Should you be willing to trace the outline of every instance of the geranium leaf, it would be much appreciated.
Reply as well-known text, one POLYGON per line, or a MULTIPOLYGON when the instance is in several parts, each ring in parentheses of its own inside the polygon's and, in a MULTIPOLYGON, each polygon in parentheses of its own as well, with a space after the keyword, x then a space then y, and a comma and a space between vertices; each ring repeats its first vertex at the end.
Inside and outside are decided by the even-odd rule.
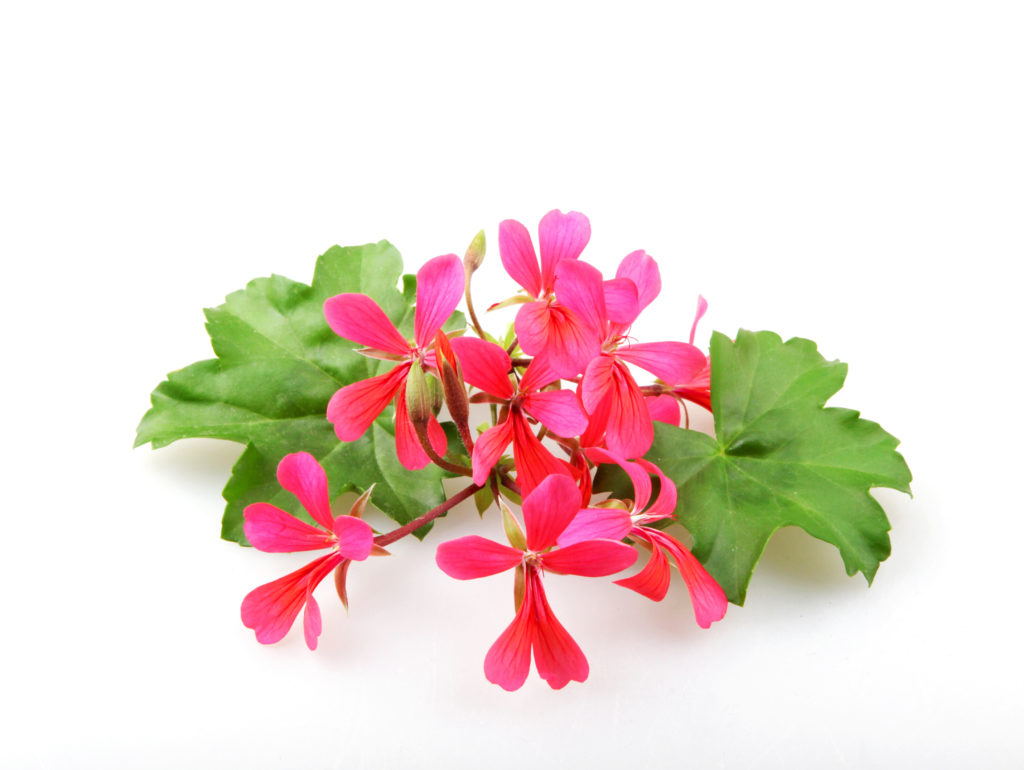
MULTIPOLYGON (((693 552, 722 586, 733 603, 742 604, 753 571, 771 534, 781 527, 796 526, 838 548, 848 574, 863 573, 870 584, 881 562, 890 555, 889 521, 869 489, 886 486, 909 494, 911 474, 897 448, 898 440, 853 410, 823 406, 844 384, 846 365, 822 358, 812 341, 796 338, 784 343, 775 333, 740 331, 734 341, 716 331, 711 341, 712 397, 716 437, 657 423, 654 444, 647 456, 675 482, 680 492, 677 516, 694 537, 693 552)), ((603 467, 595 486, 629 495, 628 480, 603 467)))
MULTIPOLYGON (((340 443, 325 415, 327 402, 340 387, 376 374, 394 364, 365 358, 353 352, 354 344, 337 336, 324 321, 323 304, 328 297, 345 292, 365 293, 375 300, 404 334, 412 333, 415 276, 401 276, 401 258, 394 246, 383 242, 351 248, 334 247, 319 257, 311 286, 278 276, 253 280, 244 290, 229 295, 222 306, 206 310, 207 328, 217 358, 198 362, 172 374, 152 392, 152 406, 139 425, 135 446, 150 443, 155 449, 187 437, 221 438, 246 445, 223 492, 227 503, 221 536, 244 544, 241 513, 250 502, 269 502, 303 516, 295 498, 278 487, 276 465, 285 454, 306 450, 319 459, 326 469, 332 498, 348 490, 363 491, 375 483, 372 504, 402 524, 444 501, 441 479, 447 475, 433 466, 414 472, 404 469, 395 458, 391 408, 358 442, 340 443)), ((463 321, 457 312, 445 328, 459 328, 463 321)))

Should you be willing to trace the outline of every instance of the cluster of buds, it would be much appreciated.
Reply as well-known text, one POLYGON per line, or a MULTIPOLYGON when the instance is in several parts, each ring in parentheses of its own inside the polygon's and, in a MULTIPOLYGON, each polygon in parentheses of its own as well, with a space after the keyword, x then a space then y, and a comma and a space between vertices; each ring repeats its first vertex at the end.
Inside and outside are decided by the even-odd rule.
POLYGON ((641 250, 626 255, 610 280, 580 257, 590 238, 590 223, 583 214, 552 211, 539 222, 539 260, 528 229, 513 219, 500 223, 499 244, 502 265, 522 291, 490 308, 520 305, 504 346, 484 331, 473 305, 471 283, 485 253, 483 232, 474 239, 463 260, 452 254, 430 259, 418 272, 413 338, 407 340, 371 297, 342 293, 325 301, 325 320, 335 333, 362 346, 357 352, 395 364, 385 373, 341 388, 330 400, 326 414, 340 441, 355 441, 393 404, 397 460, 412 471, 434 464, 471 482, 446 502, 393 532, 376 533, 360 518, 371 492, 364 494, 347 515, 332 517, 324 472, 313 457, 301 452, 283 458, 277 475, 282 486, 296 495, 318 526, 311 526, 268 504, 251 505, 245 511, 245 535, 254 546, 265 551, 332 549, 304 568, 249 593, 242 605, 243 622, 266 644, 283 638, 303 607, 306 643, 314 649, 322 625, 312 590, 333 570, 343 603, 348 565, 374 554, 473 495, 488 494, 501 515, 509 546, 474 535, 440 544, 436 555, 439 568, 457 580, 515 571, 515 617, 485 656, 486 678, 510 691, 523 685, 533 657, 539 675, 555 688, 586 679, 589 666, 579 647, 554 616, 542 587, 545 573, 598 577, 620 573, 633 565, 641 550, 649 555, 638 573, 614 582, 659 602, 670 587, 670 559, 688 586, 699 626, 706 628, 725 615, 726 594, 683 544, 660 528, 675 519, 677 489, 656 465, 642 457, 652 445, 655 420, 681 424, 689 401, 710 409, 710 370, 707 356, 693 344, 696 325, 708 306, 701 297, 688 341, 634 342, 630 325, 661 291, 660 274, 655 260, 641 250), (601 464, 617 465, 629 476, 634 489, 633 500, 592 500, 592 473, 601 464), (438 418, 446 410, 466 451, 449 454, 448 438, 438 418), (470 318, 469 328, 446 333, 442 329, 463 300, 470 318), (491 423, 474 430, 469 424, 472 404, 490 404, 491 423), (641 386, 634 369, 647 371, 655 380, 641 386), (522 524, 507 502, 521 503, 522 524))

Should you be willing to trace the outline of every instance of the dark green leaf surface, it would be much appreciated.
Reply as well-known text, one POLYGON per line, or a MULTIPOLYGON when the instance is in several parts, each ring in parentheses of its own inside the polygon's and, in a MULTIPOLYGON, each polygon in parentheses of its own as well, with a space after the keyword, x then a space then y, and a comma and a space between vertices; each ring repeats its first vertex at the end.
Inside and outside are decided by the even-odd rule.
MULTIPOLYGON (((276 480, 276 465, 286 453, 306 450, 319 459, 327 471, 332 498, 347 490, 363 491, 375 483, 372 504, 402 524, 444 501, 443 473, 433 466, 413 473, 402 468, 395 455, 390 408, 358 442, 340 443, 325 416, 328 399, 342 386, 375 375, 393 364, 368 359, 353 352, 354 344, 335 335, 323 318, 323 303, 328 297, 345 292, 362 292, 374 298, 403 333, 412 333, 415 276, 404 276, 403 291, 396 289, 403 265, 395 247, 383 242, 352 248, 333 247, 319 258, 311 286, 277 276, 253 280, 244 290, 229 295, 223 305, 206 311, 207 327, 217 359, 202 361, 172 373, 152 394, 152 407, 139 425, 135 446, 150 443, 157 449, 181 438, 202 437, 226 439, 247 445, 222 493, 227 501, 222 530, 223 538, 244 543, 242 511, 251 502, 270 502, 293 512, 300 512, 294 497, 280 488, 276 480)), ((461 325, 461 315, 457 313, 448 327, 461 325)))
MULTIPOLYGON (((716 438, 658 423, 648 459, 659 465, 680 489, 678 517, 694 537, 693 551, 722 586, 733 603, 742 604, 753 571, 771 534, 783 526, 797 526, 838 548, 848 574, 862 572, 870 583, 890 549, 888 518, 868 490, 883 486, 909 493, 910 472, 896 448, 899 442, 875 423, 861 419, 856 411, 823 406, 842 387, 847 366, 822 358, 813 342, 797 338, 784 343, 775 333, 739 331, 735 342, 716 332, 711 341, 712 393, 716 438)), ((622 476, 607 472, 599 475, 597 486, 627 495, 631 491, 622 476)))

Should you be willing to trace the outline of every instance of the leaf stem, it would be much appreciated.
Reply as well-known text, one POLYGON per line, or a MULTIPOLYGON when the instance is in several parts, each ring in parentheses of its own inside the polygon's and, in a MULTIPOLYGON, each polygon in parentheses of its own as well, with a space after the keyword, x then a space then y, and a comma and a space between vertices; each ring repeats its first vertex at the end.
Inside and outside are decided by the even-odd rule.
POLYGON ((390 544, 413 532, 428 523, 439 517, 458 504, 472 496, 483 487, 474 484, 465 488, 448 499, 443 503, 404 525, 390 532, 376 536, 374 540, 375 544, 382 547, 390 544))

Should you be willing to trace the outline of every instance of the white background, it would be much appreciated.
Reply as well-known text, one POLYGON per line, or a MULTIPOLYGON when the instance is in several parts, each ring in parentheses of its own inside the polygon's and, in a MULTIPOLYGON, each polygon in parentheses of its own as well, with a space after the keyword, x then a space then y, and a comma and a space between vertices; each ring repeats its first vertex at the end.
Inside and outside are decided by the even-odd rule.
POLYGON ((581 3, 262 4, 6 3, 0 13, 0 244, 4 268, 4 502, 0 573, 4 620, 0 648, 0 765, 15 767, 503 767, 538 766, 619 767, 1019 767, 1021 763, 1021 451, 1019 278, 1024 202, 1022 9, 1017 2, 886 2, 581 3), (712 304, 698 341, 742 327, 808 337, 851 366, 847 386, 832 403, 856 408, 902 439, 916 496, 877 492, 892 520, 893 553, 871 587, 845 575, 836 550, 791 530, 772 540, 742 606, 706 632, 696 627, 681 583, 660 606, 600 580, 549 579, 550 602, 590 659, 591 679, 554 693, 535 675, 514 695, 483 679, 483 654, 512 617, 510 576, 456 583, 432 566, 440 539, 497 528, 460 508, 423 544, 402 540, 392 556, 352 568, 348 617, 324 585, 322 648, 310 654, 298 633, 266 648, 238 620, 244 593, 305 561, 260 553, 218 540, 222 488, 239 446, 190 440, 161 451, 131 450, 135 427, 165 372, 211 355, 200 312, 252 278, 276 272, 306 282, 325 248, 390 238, 413 269, 437 254, 461 250, 482 226, 494 247, 480 275, 480 303, 508 294, 496 252, 497 222, 516 217, 532 228, 549 208, 587 212, 594 229, 585 257, 609 273, 626 252, 643 247, 660 261, 666 290, 635 328, 644 339, 685 338, 698 291, 712 304))

